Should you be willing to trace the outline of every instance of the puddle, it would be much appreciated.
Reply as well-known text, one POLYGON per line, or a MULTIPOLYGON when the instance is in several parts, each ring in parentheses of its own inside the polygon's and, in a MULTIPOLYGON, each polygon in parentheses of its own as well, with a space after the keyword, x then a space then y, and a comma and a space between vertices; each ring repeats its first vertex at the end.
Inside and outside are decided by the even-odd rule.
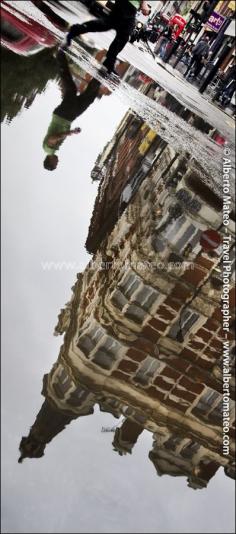
MULTIPOLYGON (((135 494, 135 503, 142 498, 143 485, 149 489, 147 462, 152 471, 148 501, 156 511, 156 488, 164 511, 167 499, 161 488, 166 488, 173 505, 186 488, 204 489, 225 471, 224 482, 234 477, 233 446, 226 460, 221 449, 222 390, 220 381, 222 362, 219 307, 222 261, 222 158, 224 143, 234 151, 229 118, 219 129, 219 113, 215 119, 206 101, 200 111, 198 94, 191 89, 181 94, 181 85, 174 86, 174 78, 144 52, 128 45, 117 68, 120 77, 105 75, 101 65, 105 56, 106 36, 82 36, 69 50, 57 52, 65 33, 65 21, 70 24, 88 17, 86 9, 77 2, 44 2, 44 13, 30 2, 5 1, 4 9, 38 36, 40 52, 28 57, 17 56, 4 49, 2 54, 3 92, 2 122, 15 158, 5 155, 6 175, 4 190, 9 206, 6 216, 9 241, 7 297, 8 314, 16 330, 9 343, 8 374, 12 373, 12 354, 21 346, 26 377, 20 393, 17 376, 11 389, 19 395, 19 411, 29 397, 28 382, 39 385, 34 406, 19 416, 16 442, 23 431, 19 459, 45 457, 43 461, 56 464, 55 493, 59 486, 58 457, 75 482, 72 497, 85 494, 95 507, 100 493, 103 513, 111 497, 88 481, 86 473, 93 471, 102 480, 115 469, 112 485, 125 492, 116 475, 120 472, 135 494), (41 357, 48 348, 48 330, 57 309, 73 280, 72 297, 60 312, 54 334, 64 336, 58 359, 41 357), (38 377, 43 375, 44 402, 38 412, 40 386, 38 377), (49 455, 62 432, 64 441, 54 457, 49 455), (128 483, 126 457, 131 454, 128 483), (75 263, 63 258, 75 252, 75 263), (51 254, 53 259, 42 261, 42 254, 51 254), (167 482, 179 476, 172 488, 167 482), (29 362, 29 351, 36 358, 29 362), (53 260, 61 253, 62 261, 53 260), (19 306, 23 316, 19 322, 19 306), (75 424, 82 429, 75 433, 75 424), (137 68, 138 56, 142 64, 137 68)), ((20 472, 16 499, 23 500, 24 528, 28 516, 28 486, 24 482, 25 471, 20 472)), ((229 225, 229 260, 234 271, 233 207, 229 225)), ((85 501, 84 531, 91 523, 91 510, 85 501)), ((156 533, 156 514, 154 524, 144 517, 145 527, 156 533)), ((53 513, 64 521, 64 508, 57 505, 53 513)), ((233 375, 234 348, 230 348, 229 363, 233 375)), ((230 400, 231 430, 233 434, 233 400, 230 400)), ((42 495, 51 490, 51 483, 41 486, 42 495)), ((222 491, 218 491, 218 510, 222 510, 222 491)), ((199 518, 208 510, 204 499, 199 518)), ((231 335, 235 326, 232 318, 229 329, 231 335)), ((216 484, 212 497, 215 504, 216 484)), ((120 504, 115 497, 114 508, 120 504)), ((110 519, 109 526, 117 531, 110 519)))

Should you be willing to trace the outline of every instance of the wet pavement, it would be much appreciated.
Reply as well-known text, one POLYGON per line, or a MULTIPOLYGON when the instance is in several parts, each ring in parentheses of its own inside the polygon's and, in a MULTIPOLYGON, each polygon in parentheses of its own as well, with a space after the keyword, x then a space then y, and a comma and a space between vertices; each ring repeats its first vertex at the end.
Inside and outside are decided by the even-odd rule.
MULTIPOLYGON (((134 67, 136 78, 142 72, 149 77, 156 89, 155 98, 151 98, 146 95, 145 87, 140 90, 136 89, 133 83, 127 81, 128 73, 118 81, 112 76, 105 80, 103 74, 99 72, 100 64, 91 53, 92 47, 101 48, 107 48, 112 40, 113 31, 100 34, 88 34, 72 45, 66 53, 74 62, 79 67, 98 80, 110 90, 126 105, 177 151, 187 154, 197 163, 208 176, 208 184, 216 193, 221 194, 221 184, 219 178, 222 172, 222 148, 213 140, 217 135, 223 138, 232 148, 232 167, 235 168, 233 144, 234 121, 207 101, 196 89, 186 82, 171 74, 166 68, 155 61, 149 52, 142 51, 135 45, 128 44, 120 55, 121 60, 128 61, 130 70, 134 67), (183 115, 189 109, 192 119, 184 120, 183 115), (90 50, 86 51, 83 46, 83 42, 90 45, 90 50), (171 106, 165 103, 168 99, 168 94, 172 98, 171 106), (194 117, 200 117, 201 121, 195 120, 195 128, 190 124, 194 122, 194 117), (161 98, 162 90, 167 95, 166 99, 161 98), (202 126, 196 126, 200 122, 202 126), (163 101, 164 105, 159 102, 163 101)), ((55 12, 62 15, 68 23, 82 22, 91 17, 85 7, 77 2, 57 2, 55 12)), ((60 42, 65 34, 57 28, 34 6, 28 2, 21 1, 20 12, 42 23, 55 37, 60 42)), ((9 10, 14 6, 14 2, 8 1, 9 10)))
MULTIPOLYGON (((4 390, 8 408, 4 411, 6 464, 5 477, 7 511, 4 517, 6 530, 32 532, 42 516, 41 532, 123 531, 152 532, 210 531, 232 527, 233 518, 229 511, 232 499, 233 445, 227 459, 222 456, 220 426, 222 416, 219 347, 221 332, 218 310, 222 248, 222 171, 223 143, 233 152, 233 121, 210 103, 195 89, 155 61, 149 53, 129 44, 120 55, 119 77, 105 75, 101 65, 114 33, 87 35, 73 43, 69 50, 57 51, 65 32, 29 1, 6 1, 7 9, 29 24, 39 22, 55 40, 55 45, 28 59, 3 55, 5 101, 2 112, 5 141, 4 149, 5 248, 7 252, 4 267, 4 300, 6 308, 6 358, 4 374, 12 377, 13 387, 4 390), (219 240, 218 246, 204 252, 201 239, 208 225, 214 229, 209 241, 219 240), (53 334, 64 336, 62 344, 50 341, 56 314, 59 318, 53 334), (18 443, 21 459, 39 458, 25 461, 14 477, 18 443), (194 326, 188 341, 177 339, 194 326), (58 315, 58 309, 67 300, 72 282, 72 296, 58 315), (196 266, 193 279, 184 264, 196 266), (183 496, 189 513, 180 514, 183 496), (183 308, 182 326, 176 318, 182 304, 183 308), (177 265, 177 274, 169 271, 169 262, 177 265), (42 396, 46 397, 41 408, 40 387, 43 374, 42 396), (222 517, 221 504, 227 509, 227 517, 222 517), (9 158, 9 145, 15 157, 9 158)), ((50 2, 50 7, 69 24, 92 18, 79 1, 50 2)), ((234 216, 231 210, 229 233, 232 238, 229 250, 233 254, 234 216)))

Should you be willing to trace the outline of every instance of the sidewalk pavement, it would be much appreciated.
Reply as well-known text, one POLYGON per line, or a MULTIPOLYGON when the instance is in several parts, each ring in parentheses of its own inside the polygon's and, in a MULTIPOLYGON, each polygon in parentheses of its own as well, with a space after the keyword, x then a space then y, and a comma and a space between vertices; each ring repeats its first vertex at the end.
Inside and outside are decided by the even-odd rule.
MULTIPOLYGON (((198 87, 198 86, 191 84, 186 80, 181 72, 177 69, 173 68, 173 66, 161 60, 161 58, 157 57, 156 62, 159 65, 176 78, 184 82, 186 82, 186 85, 191 85, 191 87, 194 91, 194 88, 199 94, 198 87)), ((224 113, 227 116, 233 119, 233 115, 227 112, 226 110, 230 108, 224 108, 218 105, 217 104, 217 103, 212 101, 211 97, 206 93, 201 93, 201 95, 205 100, 211 104, 217 109, 224 113)))

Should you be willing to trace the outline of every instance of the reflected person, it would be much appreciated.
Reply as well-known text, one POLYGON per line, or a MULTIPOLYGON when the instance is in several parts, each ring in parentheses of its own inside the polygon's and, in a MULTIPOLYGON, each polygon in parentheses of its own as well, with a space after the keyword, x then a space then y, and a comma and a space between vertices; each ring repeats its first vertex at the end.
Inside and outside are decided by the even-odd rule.
POLYGON ((48 5, 42 0, 31 0, 32 3, 46 16, 48 20, 54 24, 57 27, 62 30, 67 30, 70 24, 59 15, 48 5))
POLYGON ((70 71, 66 57, 64 52, 60 50, 57 55, 57 59, 59 64, 61 82, 63 94, 63 99, 60 105, 55 108, 47 133, 43 141, 43 149, 47 155, 44 161, 44 168, 48 170, 55 170, 58 164, 58 157, 56 153, 65 139, 69 136, 81 132, 80 128, 71 129, 71 123, 86 110, 93 103, 96 98, 101 98, 102 94, 100 93, 101 83, 95 79, 92 79, 83 93, 77 95, 77 88, 70 71))

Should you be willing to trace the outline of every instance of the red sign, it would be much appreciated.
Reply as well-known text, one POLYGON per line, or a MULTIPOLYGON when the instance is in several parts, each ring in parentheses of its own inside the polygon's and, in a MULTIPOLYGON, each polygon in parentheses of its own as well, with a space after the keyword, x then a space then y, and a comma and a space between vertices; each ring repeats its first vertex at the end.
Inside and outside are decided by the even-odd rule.
POLYGON ((207 229, 209 230, 204 231, 201 236, 200 239, 200 244, 204 250, 211 250, 215 249, 219 247, 221 243, 221 238, 220 234, 216 231, 211 229, 207 229))
POLYGON ((150 78, 150 77, 143 73, 140 73, 138 76, 138 80, 142 81, 144 83, 149 83, 153 81, 154 80, 150 78))
POLYGON ((225 145, 226 141, 225 138, 220 135, 221 134, 215 133, 213 136, 214 141, 218 144, 221 145, 225 145))
POLYGON ((171 17, 169 21, 169 25, 171 25, 175 28, 173 32, 172 36, 175 40, 180 35, 187 23, 185 19, 180 15, 179 14, 175 14, 175 15, 171 17))

